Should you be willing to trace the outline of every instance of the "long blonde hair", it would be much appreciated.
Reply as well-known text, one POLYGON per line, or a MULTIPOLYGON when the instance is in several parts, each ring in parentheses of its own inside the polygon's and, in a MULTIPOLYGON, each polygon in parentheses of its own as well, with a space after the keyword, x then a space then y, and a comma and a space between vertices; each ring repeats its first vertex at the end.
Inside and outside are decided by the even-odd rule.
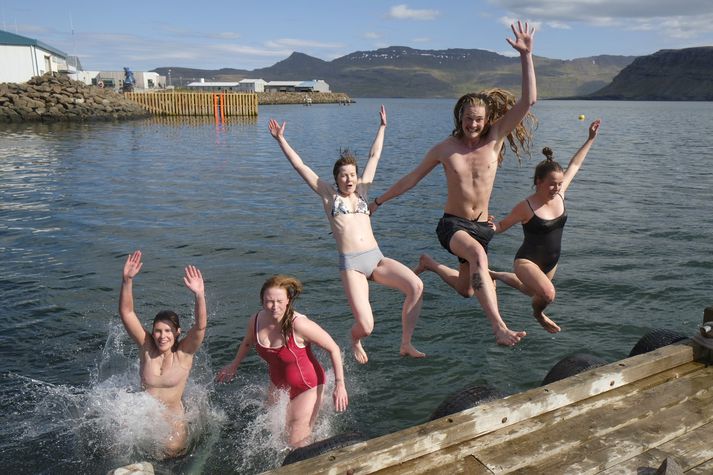
MULTIPOLYGON (((491 124, 502 117, 515 103, 515 97, 508 90, 494 88, 475 93, 464 94, 454 106, 454 128, 451 135, 457 138, 462 138, 463 134, 462 125, 463 110, 468 106, 481 106, 485 108, 486 114, 486 126, 480 134, 484 135, 488 133, 491 124)), ((526 115, 513 131, 506 136, 511 149, 519 161, 521 160, 521 152, 530 156, 530 149, 532 142, 533 131, 537 128, 538 120, 532 112, 528 111, 526 115)), ((499 152, 498 165, 504 160, 504 145, 499 152)))
POLYGON ((290 276, 278 274, 271 277, 264 282, 260 292, 261 305, 262 305, 264 294, 269 288, 281 288, 285 289, 289 301, 284 315, 280 323, 282 334, 286 341, 292 332, 292 322, 294 315, 294 302, 301 293, 303 289, 303 284, 297 279, 290 276))

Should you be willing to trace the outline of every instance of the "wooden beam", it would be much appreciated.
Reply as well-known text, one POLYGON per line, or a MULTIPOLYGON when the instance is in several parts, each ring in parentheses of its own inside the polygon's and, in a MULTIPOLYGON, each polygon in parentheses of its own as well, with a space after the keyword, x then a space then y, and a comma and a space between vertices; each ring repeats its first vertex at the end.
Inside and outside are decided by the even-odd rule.
POLYGON ((372 473, 429 454, 439 451, 479 436, 520 422, 628 384, 672 368, 693 361, 693 352, 690 344, 677 344, 607 365, 534 389, 475 407, 466 411, 380 437, 268 472, 275 474, 337 474, 350 473, 354 475, 372 473))

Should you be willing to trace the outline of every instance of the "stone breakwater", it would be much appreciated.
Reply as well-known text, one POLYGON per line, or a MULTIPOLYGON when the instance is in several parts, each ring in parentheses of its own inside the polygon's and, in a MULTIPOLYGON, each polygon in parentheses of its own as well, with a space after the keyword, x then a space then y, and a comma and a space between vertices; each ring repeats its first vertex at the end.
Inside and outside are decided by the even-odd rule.
POLYGON ((109 90, 87 85, 81 82, 71 80, 67 77, 46 75, 35 77, 25 83, 0 83, 0 122, 50 121, 52 122, 65 121, 122 120, 148 117, 149 113, 137 104, 126 99, 120 94, 109 90))
POLYGON ((342 104, 348 104, 354 101, 345 93, 330 93, 316 92, 310 93, 288 92, 275 93, 263 92, 257 93, 258 105, 294 104, 304 104, 308 103, 315 104, 331 103, 342 104))

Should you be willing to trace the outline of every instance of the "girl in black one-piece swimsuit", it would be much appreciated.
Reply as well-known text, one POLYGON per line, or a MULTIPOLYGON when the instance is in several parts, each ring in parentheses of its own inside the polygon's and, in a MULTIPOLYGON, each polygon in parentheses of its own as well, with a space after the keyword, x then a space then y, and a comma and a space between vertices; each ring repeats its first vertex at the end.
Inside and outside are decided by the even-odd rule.
POLYGON ((552 320, 544 314, 544 309, 555 300, 555 288, 552 282, 560 255, 562 235, 567 216, 564 200, 565 192, 582 164, 598 133, 600 120, 595 120, 588 129, 588 138, 573 157, 565 170, 553 159, 552 152, 548 147, 542 150, 547 158, 538 164, 535 170, 534 180, 535 192, 515 206, 508 216, 493 226, 497 234, 503 232, 519 221, 522 225, 525 240, 515 255, 514 266, 514 273, 490 271, 491 278, 502 281, 532 297, 533 315, 548 332, 555 333, 560 331, 560 327, 552 320))

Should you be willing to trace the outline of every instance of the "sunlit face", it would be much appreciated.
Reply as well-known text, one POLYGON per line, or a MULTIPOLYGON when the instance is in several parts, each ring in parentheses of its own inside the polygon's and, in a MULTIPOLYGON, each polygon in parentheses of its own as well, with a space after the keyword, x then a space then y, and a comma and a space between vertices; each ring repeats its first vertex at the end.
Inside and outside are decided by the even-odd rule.
POLYGON ((162 352, 169 351, 174 345, 180 333, 180 329, 176 329, 168 323, 163 321, 158 321, 153 326, 152 337, 157 348, 162 352))
POLYGON ((281 320, 285 313, 289 304, 289 300, 286 289, 279 287, 270 287, 264 291, 263 296, 262 303, 264 310, 272 314, 272 316, 278 320, 281 320))
POLYGON ((469 105, 464 107, 461 117, 461 127, 464 137, 474 139, 479 137, 486 125, 486 110, 484 106, 480 105, 469 105))
POLYGON ((564 176, 563 172, 559 171, 551 171, 542 179, 538 181, 537 186, 538 193, 539 192, 545 193, 551 198, 561 191, 564 176))
POLYGON ((337 184, 339 192, 345 195, 355 192, 358 180, 356 168, 354 165, 344 165, 339 168, 337 176, 337 184))

